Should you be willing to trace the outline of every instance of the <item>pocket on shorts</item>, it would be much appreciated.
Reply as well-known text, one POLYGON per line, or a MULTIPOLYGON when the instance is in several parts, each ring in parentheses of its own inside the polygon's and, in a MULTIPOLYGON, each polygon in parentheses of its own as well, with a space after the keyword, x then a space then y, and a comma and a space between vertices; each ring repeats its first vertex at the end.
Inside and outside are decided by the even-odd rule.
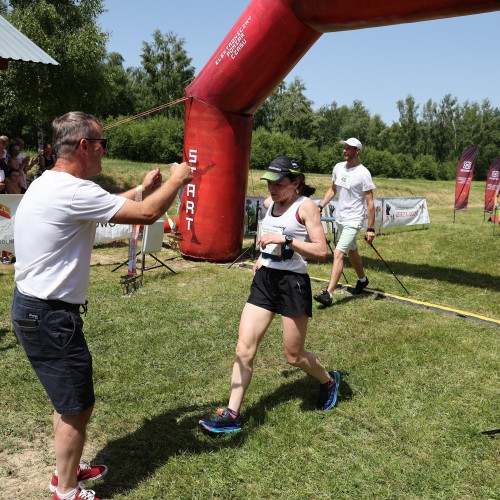
POLYGON ((36 346, 41 344, 40 336, 40 325, 38 319, 17 319, 13 318, 13 322, 17 335, 21 337, 23 341, 36 346))
POLYGON ((63 349, 69 345, 76 334, 82 333, 83 321, 79 315, 66 310, 55 310, 50 312, 49 312, 44 322, 43 327, 46 328, 45 335, 54 345, 56 347, 63 349))

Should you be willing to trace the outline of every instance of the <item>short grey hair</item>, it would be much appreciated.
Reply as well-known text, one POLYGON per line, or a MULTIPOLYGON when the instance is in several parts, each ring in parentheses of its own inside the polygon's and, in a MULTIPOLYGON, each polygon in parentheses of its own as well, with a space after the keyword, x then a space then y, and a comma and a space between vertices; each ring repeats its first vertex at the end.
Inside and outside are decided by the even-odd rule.
POLYGON ((80 139, 94 135, 97 128, 102 126, 100 122, 95 116, 79 111, 71 111, 55 119, 52 123, 53 133, 53 144, 57 157, 68 159, 73 155, 80 139))

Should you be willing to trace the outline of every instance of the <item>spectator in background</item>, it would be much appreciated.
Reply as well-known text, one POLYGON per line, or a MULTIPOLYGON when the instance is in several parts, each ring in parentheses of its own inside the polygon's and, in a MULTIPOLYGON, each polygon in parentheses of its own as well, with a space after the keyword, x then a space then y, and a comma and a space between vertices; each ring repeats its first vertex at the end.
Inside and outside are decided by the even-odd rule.
POLYGON ((18 171, 14 169, 7 168, 5 172, 5 176, 4 187, 3 191, 0 191, 0 194, 24 194, 27 190, 20 185, 20 176, 18 171))
POLYGON ((43 148, 40 153, 38 159, 38 165, 41 175, 44 171, 52 169, 55 164, 56 160, 56 155, 54 150, 51 144, 44 144, 43 148))
POLYGON ((0 160, 2 160, 2 158, 5 162, 7 158, 7 151, 9 143, 9 139, 7 136, 3 135, 1 136, 0 137, 0 160))
POLYGON ((18 138, 10 143, 8 151, 8 165, 10 168, 14 168, 19 171, 20 177, 20 183, 23 188, 27 190, 28 184, 27 173, 33 166, 38 160, 31 161, 31 157, 22 155, 22 147, 24 147, 24 141, 18 138), (14 162, 9 161, 14 159, 14 162))

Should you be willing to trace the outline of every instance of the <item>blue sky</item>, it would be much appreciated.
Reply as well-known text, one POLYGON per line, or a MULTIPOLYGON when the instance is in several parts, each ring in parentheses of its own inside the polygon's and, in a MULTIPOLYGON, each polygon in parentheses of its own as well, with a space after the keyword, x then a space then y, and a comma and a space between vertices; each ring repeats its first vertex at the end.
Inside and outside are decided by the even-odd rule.
MULTIPOLYGON (((324 34, 286 77, 287 83, 297 75, 302 79, 306 87, 305 95, 314 102, 314 110, 335 101, 339 105, 351 105, 354 100, 361 100, 372 115, 379 114, 388 125, 398 120, 397 101, 411 94, 421 106, 429 99, 438 102, 448 93, 458 98, 459 102, 489 100, 493 106, 500 107, 500 10, 493 13, 361 30, 324 34)), ((139 67, 143 41, 152 42, 152 32, 157 29, 164 33, 172 31, 185 41, 185 48, 198 74, 249 3, 249 0, 192 0, 179 4, 170 0, 104 0, 107 11, 99 20, 102 29, 111 33, 107 51, 120 53, 125 59, 125 66, 139 67)))

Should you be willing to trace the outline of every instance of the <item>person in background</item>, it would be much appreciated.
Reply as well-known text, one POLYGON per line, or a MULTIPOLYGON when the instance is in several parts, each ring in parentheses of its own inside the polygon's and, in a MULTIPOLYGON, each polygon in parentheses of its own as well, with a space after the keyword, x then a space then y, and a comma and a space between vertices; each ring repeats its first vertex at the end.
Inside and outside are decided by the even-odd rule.
POLYGON ((83 450, 87 426, 93 410, 95 400, 92 372, 92 359, 85 340, 81 312, 87 308, 85 299, 89 284, 91 255, 97 223, 150 224, 163 215, 174 200, 180 187, 188 183, 194 177, 188 163, 172 165, 169 179, 162 185, 159 167, 148 173, 140 186, 119 195, 110 194, 89 179, 102 171, 101 162, 108 149, 108 141, 103 136, 102 125, 94 116, 78 111, 68 113, 53 120, 53 139, 58 158, 55 166, 34 181, 18 206, 14 228, 16 258, 14 295, 11 310, 11 319, 17 336, 26 353, 54 408, 53 419, 56 468, 49 484, 54 500, 71 500, 76 499, 97 500, 94 490, 85 490, 80 482, 102 478, 108 470, 105 465, 86 465, 80 463, 83 450), (140 202, 134 202, 137 190, 143 191, 144 199, 140 202))
POLYGON ((334 251, 334 258, 329 285, 313 298, 324 306, 332 305, 334 292, 336 288, 344 267, 344 257, 348 255, 358 278, 353 294, 359 294, 367 287, 369 282, 362 265, 362 260, 357 247, 356 239, 363 226, 367 213, 368 221, 368 227, 365 238, 368 243, 372 242, 375 237, 375 215, 373 193, 374 185, 370 172, 359 161, 359 156, 362 146, 361 142, 355 138, 351 138, 341 142, 344 146, 343 150, 344 162, 335 164, 332 175, 332 185, 327 191, 318 207, 320 212, 338 193, 338 201, 336 209, 336 222, 338 234, 338 242, 334 251))
POLYGON ((260 240, 261 254, 256 264, 249 297, 241 315, 235 362, 233 366, 230 397, 227 408, 219 410, 217 415, 211 420, 200 420, 199 425, 206 431, 217 434, 241 431, 243 426, 240 416, 240 409, 253 375, 253 364, 259 345, 276 314, 282 315, 282 334, 285 357, 287 361, 317 379, 320 384, 317 408, 321 410, 329 410, 336 404, 340 378, 339 371, 327 371, 314 353, 305 350, 305 344, 308 322, 312 314, 312 297, 310 279, 306 269, 306 258, 324 261, 327 256, 327 245, 316 204, 309 198, 316 190, 306 184, 298 160, 285 156, 281 156, 272 161, 262 179, 267 180, 270 197, 266 201, 267 212, 262 222, 260 240))
POLYGON ((9 143, 9 139, 7 136, 3 135, 1 136, 0 137, 0 160, 2 160, 2 158, 5 162, 7 159, 7 151, 9 143))
POLYGON ((44 171, 52 169, 55 164, 57 158, 54 150, 51 144, 44 144, 42 149, 38 157, 38 168, 41 173, 45 172, 44 171))
POLYGON ((4 190, 0 192, 0 194, 24 194, 27 190, 21 186, 20 181, 20 176, 18 171, 8 167, 5 171, 4 190))

